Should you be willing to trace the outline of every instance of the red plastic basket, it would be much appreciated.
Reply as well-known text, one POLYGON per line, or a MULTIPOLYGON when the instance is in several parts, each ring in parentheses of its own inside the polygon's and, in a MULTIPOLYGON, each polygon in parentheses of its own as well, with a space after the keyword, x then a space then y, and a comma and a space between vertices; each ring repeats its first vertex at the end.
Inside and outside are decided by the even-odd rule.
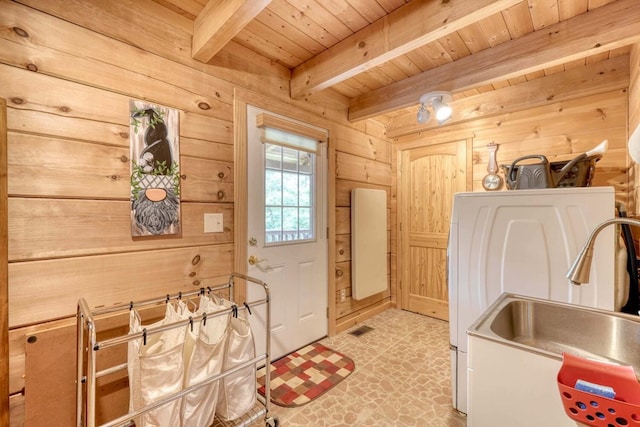
POLYGON ((640 427, 640 385, 635 374, 633 367, 615 365, 586 359, 567 353, 563 353, 563 362, 557 378, 561 398, 566 414, 575 421, 589 426, 606 427, 640 427), (612 387, 615 391, 615 398, 611 399, 603 396, 576 389, 574 384, 580 379, 592 383, 612 387))

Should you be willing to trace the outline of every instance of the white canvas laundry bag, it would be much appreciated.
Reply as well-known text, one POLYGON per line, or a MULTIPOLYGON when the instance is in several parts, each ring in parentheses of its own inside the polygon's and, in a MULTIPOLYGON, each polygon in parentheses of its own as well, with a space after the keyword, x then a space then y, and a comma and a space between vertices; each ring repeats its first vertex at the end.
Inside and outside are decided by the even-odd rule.
MULTIPOLYGON (((216 412, 223 420, 235 420, 243 415, 256 405, 256 369, 253 364, 246 368, 225 377, 221 380, 218 402, 216 412)), ((255 357, 255 344, 250 325, 245 316, 244 311, 240 311, 237 317, 232 316, 229 321, 228 335, 223 368, 226 371, 252 359, 255 357)))
MULTIPOLYGON (((146 335, 146 339, 134 339, 128 342, 128 366, 130 393, 130 411, 139 409, 162 398, 182 390, 184 379, 184 371, 183 348, 186 331, 184 326, 159 333, 146 335)), ((136 427, 175 427, 181 425, 181 400, 177 399, 143 415, 136 420, 136 427)), ((171 303, 167 303, 165 317, 158 322, 146 326, 142 325, 140 314, 133 308, 130 313, 130 333, 142 332, 144 328, 150 328, 175 322, 183 319, 182 309, 171 303)))
MULTIPOLYGON (((187 333, 185 349, 185 375, 184 384, 185 388, 203 381, 221 372, 223 366, 225 346, 230 315, 228 313, 223 315, 209 317, 193 324, 193 330, 189 329, 187 333)), ((213 423, 218 396, 219 380, 206 386, 199 388, 188 394, 183 398, 182 417, 184 427, 208 427, 213 423)), ((194 315, 212 314, 221 310, 228 309, 230 305, 215 300, 207 296, 201 296, 198 311, 194 315)))

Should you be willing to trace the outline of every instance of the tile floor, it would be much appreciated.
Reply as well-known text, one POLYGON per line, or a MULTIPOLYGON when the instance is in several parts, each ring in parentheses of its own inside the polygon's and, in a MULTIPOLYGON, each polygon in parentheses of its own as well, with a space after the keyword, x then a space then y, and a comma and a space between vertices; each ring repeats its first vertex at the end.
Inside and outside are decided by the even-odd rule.
MULTIPOLYGON (((287 408, 271 405, 271 413, 279 418, 280 426, 289 427, 329 426, 334 427, 356 427, 373 426, 466 427, 466 418, 451 408, 448 323, 424 316, 396 309, 390 309, 362 323, 374 329, 359 337, 347 333, 361 325, 330 338, 322 339, 322 343, 354 359, 357 368, 347 379, 313 402, 297 408, 287 408)), ((265 425, 262 421, 253 426, 265 425)))

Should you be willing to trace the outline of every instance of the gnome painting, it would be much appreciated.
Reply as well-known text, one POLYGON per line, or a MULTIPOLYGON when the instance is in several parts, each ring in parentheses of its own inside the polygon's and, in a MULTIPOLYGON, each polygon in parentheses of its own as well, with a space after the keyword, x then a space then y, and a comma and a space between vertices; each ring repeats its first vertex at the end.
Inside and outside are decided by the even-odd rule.
POLYGON ((180 195, 178 110, 133 100, 130 103, 130 147, 131 169, 131 226, 132 236, 150 236, 180 234, 180 195))

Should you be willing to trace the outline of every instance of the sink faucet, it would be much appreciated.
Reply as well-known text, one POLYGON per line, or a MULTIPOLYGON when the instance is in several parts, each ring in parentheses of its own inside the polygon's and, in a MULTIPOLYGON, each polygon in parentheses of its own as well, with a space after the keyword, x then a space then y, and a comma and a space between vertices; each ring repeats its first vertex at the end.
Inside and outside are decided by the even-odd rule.
POLYGON ((607 220, 598 225, 591 233, 582 249, 567 273, 566 277, 575 285, 580 285, 589 282, 589 278, 595 240, 598 234, 609 225, 614 224, 623 224, 634 225, 640 227, 640 220, 623 217, 619 217, 607 220))

